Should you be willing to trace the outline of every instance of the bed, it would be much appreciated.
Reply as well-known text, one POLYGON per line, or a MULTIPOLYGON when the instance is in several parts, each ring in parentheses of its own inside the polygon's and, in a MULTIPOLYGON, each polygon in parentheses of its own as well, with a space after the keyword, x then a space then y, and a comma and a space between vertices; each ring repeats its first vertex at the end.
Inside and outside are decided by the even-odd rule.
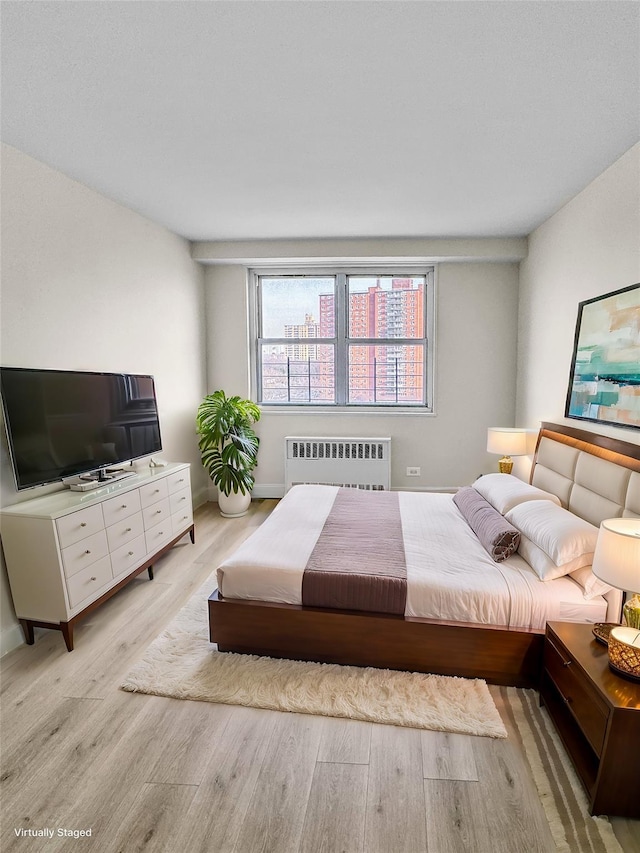
POLYGON ((619 516, 640 517, 640 446, 562 425, 543 423, 539 433, 529 485, 500 474, 488 475, 455 496, 450 494, 395 492, 353 495, 330 486, 297 486, 289 492, 267 520, 218 569, 218 588, 209 598, 209 637, 223 651, 484 678, 491 683, 525 686, 537 685, 546 621, 620 621, 621 591, 601 586, 590 571, 589 558, 601 519, 619 516), (363 596, 343 569, 351 554, 371 568, 375 586, 363 596), (475 524, 477 518, 490 519, 490 530, 511 530, 511 539, 487 539, 485 528, 475 524), (481 508, 480 516, 473 515, 465 504, 467 500, 481 508), (549 530, 556 531, 556 521, 563 532, 549 544, 549 530), (369 528, 356 524, 358 515, 370 517, 369 528), (378 577, 378 565, 392 566, 387 576, 378 577), (398 515, 396 527, 386 520, 398 515), (373 508, 383 506, 378 518, 373 508), (351 531, 351 540, 339 539, 351 531))

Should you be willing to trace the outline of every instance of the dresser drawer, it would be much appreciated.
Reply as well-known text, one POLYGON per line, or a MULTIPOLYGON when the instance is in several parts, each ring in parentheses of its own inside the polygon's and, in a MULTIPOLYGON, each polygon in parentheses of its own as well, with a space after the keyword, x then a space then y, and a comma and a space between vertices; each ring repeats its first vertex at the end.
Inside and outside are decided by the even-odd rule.
POLYGON ((102 530, 62 550, 63 571, 68 579, 109 554, 106 532, 102 530))
POLYGON ((170 506, 170 510, 172 515, 182 509, 191 508, 192 504, 192 498, 190 489, 187 488, 180 491, 170 494, 169 498, 170 506))
POLYGON ((127 575, 144 562, 147 554, 145 535, 141 535, 111 553, 111 561, 113 577, 116 578, 127 575))
POLYGON ((177 512, 172 515, 172 522, 173 534, 177 535, 190 527, 193 523, 193 516, 191 506, 189 506, 184 509, 177 512))
POLYGON ((166 524, 170 526, 170 518, 171 514, 169 500, 166 498, 143 509, 142 514, 144 522, 144 529, 148 530, 157 525, 166 519, 166 524))
POLYGON ((112 553, 122 546, 144 533, 143 515, 139 511, 137 514, 130 516, 107 528, 106 532, 110 552, 112 553))
POLYGON ((608 710, 604 707, 575 662, 565 650, 558 647, 548 636, 544 648, 544 666, 555 685, 563 701, 573 715, 582 731, 599 757, 602 751, 608 718, 608 710))
POLYGON ((87 568, 68 578, 66 583, 70 605, 73 609, 96 598, 104 588, 108 588, 113 581, 110 558, 107 556, 87 568))
POLYGON ((152 553, 158 550, 173 538, 173 531, 171 518, 167 517, 163 522, 150 529, 146 530, 145 535, 147 553, 152 553))
POLYGON ((147 507, 159 501, 168 496, 168 487, 166 478, 164 479, 158 479, 151 482, 140 487, 139 491, 141 502, 143 508, 147 507))
POLYGON ((190 474, 188 469, 179 471, 167 477, 168 490, 170 494, 186 488, 190 488, 190 474))
POLYGON ((105 528, 101 506, 97 505, 83 509, 57 519, 56 526, 61 550, 105 528))
POLYGON ((137 489, 108 500, 103 503, 103 510, 105 526, 108 527, 141 511, 141 502, 139 490, 137 489))

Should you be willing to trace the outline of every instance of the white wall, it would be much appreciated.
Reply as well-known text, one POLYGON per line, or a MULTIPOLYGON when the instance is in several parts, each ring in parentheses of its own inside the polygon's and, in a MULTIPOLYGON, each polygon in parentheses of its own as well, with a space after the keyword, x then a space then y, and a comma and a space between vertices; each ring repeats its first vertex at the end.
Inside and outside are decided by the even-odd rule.
POLYGON ((578 195, 530 235, 527 259, 521 261, 517 389, 517 419, 519 424, 537 426, 541 420, 570 424, 580 428, 614 436, 640 445, 639 431, 567 419, 563 417, 579 302, 632 284, 640 282, 640 143, 638 143, 578 195))
MULTIPOLYGON (((436 335, 436 414, 289 414, 265 412, 257 428, 261 440, 255 495, 281 495, 284 484, 284 436, 289 435, 392 436, 392 486, 396 488, 445 488, 471 482, 478 474, 498 468, 496 457, 486 455, 486 430, 488 426, 512 426, 515 413, 516 339, 518 294, 517 263, 459 262, 438 265, 436 335), (421 478, 406 477, 406 466, 421 466, 421 478)), ((249 395, 249 343, 247 325, 247 267, 235 264, 209 267, 206 278, 207 300, 208 375, 210 392, 218 388, 245 396, 249 395)), ((371 243, 372 256, 379 255, 381 248, 371 243)))
MULTIPOLYGON (((11 147, 2 145, 2 283, 1 364, 14 366, 147 373, 155 375, 163 443, 163 457, 170 461, 191 461, 196 502, 203 500, 208 483, 201 466, 194 426, 195 411, 205 391, 205 342, 203 269, 190 258, 190 243, 11 147)), ((22 640, 13 612, 4 564, 0 573, 1 625, 4 650, 22 640)), ((3 432, 0 447, 2 506, 35 496, 43 490, 15 492, 3 432)))

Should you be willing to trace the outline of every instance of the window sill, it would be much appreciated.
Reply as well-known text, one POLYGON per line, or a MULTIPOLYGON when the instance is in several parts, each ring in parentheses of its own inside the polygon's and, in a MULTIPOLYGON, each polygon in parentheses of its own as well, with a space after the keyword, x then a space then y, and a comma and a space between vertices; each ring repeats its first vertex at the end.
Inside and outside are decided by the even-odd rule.
POLYGON ((338 415, 359 416, 363 415, 384 417, 401 415, 408 416, 436 417, 436 412, 425 407, 331 407, 309 406, 271 406, 258 404, 263 416, 272 415, 316 415, 322 415, 333 416, 338 415))

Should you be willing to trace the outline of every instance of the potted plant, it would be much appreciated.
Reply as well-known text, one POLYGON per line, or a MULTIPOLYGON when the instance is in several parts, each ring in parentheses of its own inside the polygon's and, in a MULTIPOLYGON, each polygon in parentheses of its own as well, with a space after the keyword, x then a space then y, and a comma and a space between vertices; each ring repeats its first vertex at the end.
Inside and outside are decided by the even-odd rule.
POLYGON ((257 464, 259 439, 251 426, 260 419, 260 411, 257 405, 248 400, 244 400, 237 396, 227 397, 223 390, 219 390, 204 398, 198 409, 196 422, 202 461, 213 482, 218 488, 220 512, 224 517, 237 517, 246 514, 249 508, 254 481, 253 470, 257 464))

